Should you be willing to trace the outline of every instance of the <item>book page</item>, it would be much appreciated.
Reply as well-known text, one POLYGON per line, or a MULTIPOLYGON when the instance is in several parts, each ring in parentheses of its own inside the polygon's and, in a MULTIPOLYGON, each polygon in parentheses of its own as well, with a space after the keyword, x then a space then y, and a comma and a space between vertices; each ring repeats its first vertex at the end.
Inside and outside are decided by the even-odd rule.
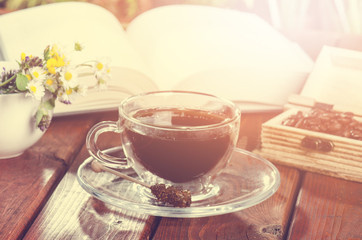
POLYGON ((71 60, 81 62, 106 57, 110 59, 112 65, 133 69, 147 74, 148 69, 130 45, 125 34, 123 27, 112 13, 101 7, 91 4, 79 2, 66 2, 64 3, 49 4, 8 13, 0 16, 0 43, 1 53, 3 60, 12 61, 19 60, 22 52, 26 53, 27 55, 42 56, 46 46, 54 44, 58 44, 65 49, 66 53, 72 51, 75 42, 81 43, 84 49, 79 56, 70 56, 71 60))
POLYGON ((261 101, 268 104, 280 104, 285 103, 289 94, 300 91, 306 76, 311 70, 313 63, 297 45, 291 42, 260 18, 253 14, 231 10, 205 6, 187 5, 171 5, 151 10, 140 15, 130 23, 127 29, 127 34, 134 47, 142 56, 153 72, 152 79, 163 89, 195 89, 227 97, 232 100, 261 101))
POLYGON ((233 101, 251 105, 255 104, 259 104, 279 106, 283 106, 290 95, 289 92, 300 92, 306 79, 309 75, 304 72, 292 71, 286 70, 282 72, 271 68, 267 68, 261 69, 257 67, 247 66, 249 67, 233 67, 215 68, 199 72, 188 77, 175 86, 176 89, 199 91, 203 91, 226 98, 233 101), (273 89, 283 89, 280 91, 273 91, 273 89), (296 81, 290 81, 290 79, 294 79, 296 81), (263 85, 259 83, 263 81, 263 85))
POLYGON ((102 111, 113 110, 117 109, 122 100, 132 95, 133 95, 149 91, 155 91, 159 89, 154 82, 145 75, 133 69, 120 67, 111 67, 112 77, 107 84, 107 89, 101 90, 95 87, 96 81, 94 77, 90 76, 80 78, 80 82, 84 85, 88 85, 89 87, 86 97, 80 96, 74 99, 73 103, 68 105, 57 102, 54 114, 56 116, 102 111))
POLYGON ((326 46, 325 46, 318 57, 315 66, 306 83, 301 94, 303 96, 310 97, 316 100, 316 101, 335 105, 344 105, 346 108, 354 106, 361 108, 362 104, 361 89, 362 91, 362 52, 351 50, 326 46))

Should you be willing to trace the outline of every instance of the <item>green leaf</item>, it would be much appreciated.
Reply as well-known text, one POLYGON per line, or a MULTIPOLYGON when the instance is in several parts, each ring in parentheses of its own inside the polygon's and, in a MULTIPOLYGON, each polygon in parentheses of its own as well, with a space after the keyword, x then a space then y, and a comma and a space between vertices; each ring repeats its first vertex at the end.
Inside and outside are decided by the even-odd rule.
POLYGON ((50 46, 47 46, 44 50, 44 60, 47 61, 50 57, 50 46))
POLYGON ((45 108, 46 110, 50 110, 54 109, 55 105, 55 103, 53 99, 49 99, 49 100, 44 102, 43 104, 42 102, 43 108, 45 108))
POLYGON ((78 42, 76 42, 74 46, 75 51, 82 51, 83 50, 83 46, 78 42))
POLYGON ((36 126, 38 126, 42 119, 44 115, 44 111, 42 111, 41 109, 37 111, 36 116, 36 126))
POLYGON ((27 90, 26 88, 28 83, 28 79, 25 75, 21 74, 17 74, 16 79, 16 85, 18 89, 18 90, 22 91, 26 91, 27 90))

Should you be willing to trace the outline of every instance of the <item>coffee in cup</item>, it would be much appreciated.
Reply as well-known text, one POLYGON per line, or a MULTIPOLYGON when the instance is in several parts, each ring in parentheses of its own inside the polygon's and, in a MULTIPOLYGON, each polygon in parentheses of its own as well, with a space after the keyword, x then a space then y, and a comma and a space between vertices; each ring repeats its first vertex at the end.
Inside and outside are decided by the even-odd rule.
POLYGON ((92 156, 107 166, 114 168, 128 168, 132 167, 141 179, 150 184, 163 183, 178 186, 190 190, 193 196, 193 201, 209 197, 212 190, 215 194, 218 190, 211 183, 226 166, 237 141, 240 121, 240 113, 233 103, 227 100, 211 95, 200 93, 180 91, 163 91, 159 92, 152 92, 130 97, 124 100, 119 107, 119 118, 117 123, 108 121, 99 123, 90 130, 87 139, 87 147, 92 156), (98 149, 96 143, 97 136, 104 131, 111 131, 119 133, 122 140, 122 145, 126 158, 117 158, 109 156, 98 149))

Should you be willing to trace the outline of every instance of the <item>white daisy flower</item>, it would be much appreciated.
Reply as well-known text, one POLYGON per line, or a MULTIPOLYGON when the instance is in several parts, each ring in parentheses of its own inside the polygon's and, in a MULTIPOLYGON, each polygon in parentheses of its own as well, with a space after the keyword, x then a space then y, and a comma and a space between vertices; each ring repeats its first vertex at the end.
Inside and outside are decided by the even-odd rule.
POLYGON ((75 93, 77 93, 73 90, 75 89, 69 88, 67 89, 63 92, 61 93, 59 97, 59 101, 64 103, 69 104, 73 101, 75 93))
POLYGON ((61 73, 60 79, 65 89, 74 88, 79 85, 78 73, 77 72, 74 68, 68 67, 69 68, 65 68, 61 73))
POLYGON ((45 80, 46 76, 46 71, 42 70, 44 69, 40 67, 34 67, 30 69, 29 70, 29 71, 33 80, 42 82, 43 81, 45 80))
POLYGON ((96 77, 103 77, 109 75, 110 75, 110 63, 109 59, 103 59, 95 61, 94 66, 93 64, 93 69, 96 77))
POLYGON ((45 88, 49 90, 50 92, 54 93, 58 87, 57 84, 57 80, 52 76, 47 76, 49 77, 45 78, 44 84, 45 88))
POLYGON ((34 97, 37 100, 41 100, 45 93, 45 89, 41 82, 39 81, 30 80, 26 88, 30 91, 25 95, 29 96, 29 95, 34 97))
POLYGON ((80 86, 78 86, 74 88, 63 89, 65 90, 61 92, 59 96, 58 96, 60 101, 64 103, 69 104, 75 100, 79 96, 85 96, 87 91, 87 87, 78 85, 80 86))
POLYGON ((111 78, 111 73, 108 59, 105 59, 101 60, 96 60, 93 66, 94 74, 97 80, 97 85, 100 90, 106 89, 107 87, 107 83, 111 78))

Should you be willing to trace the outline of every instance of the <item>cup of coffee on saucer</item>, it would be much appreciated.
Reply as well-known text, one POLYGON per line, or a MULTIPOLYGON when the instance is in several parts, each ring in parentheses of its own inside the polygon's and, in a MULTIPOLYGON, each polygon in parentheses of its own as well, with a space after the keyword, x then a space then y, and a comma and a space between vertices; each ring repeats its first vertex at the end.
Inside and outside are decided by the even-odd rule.
MULTIPOLYGON (((151 185, 160 184, 178 186, 191 192, 193 202, 201 200, 217 195, 219 190, 218 186, 213 184, 213 180, 218 176, 227 165, 232 153, 235 148, 238 137, 240 122, 240 111, 232 102, 212 95, 202 93, 183 91, 161 91, 146 93, 130 97, 122 101, 118 109, 119 114, 117 122, 111 121, 104 121, 94 125, 88 133, 86 143, 88 150, 92 157, 105 166, 115 169, 124 169, 133 168, 141 180, 151 185), (97 137, 104 132, 114 132, 120 135, 125 158, 112 156, 100 150, 97 145, 97 137)), ((147 191, 141 194, 148 195, 147 191)))

